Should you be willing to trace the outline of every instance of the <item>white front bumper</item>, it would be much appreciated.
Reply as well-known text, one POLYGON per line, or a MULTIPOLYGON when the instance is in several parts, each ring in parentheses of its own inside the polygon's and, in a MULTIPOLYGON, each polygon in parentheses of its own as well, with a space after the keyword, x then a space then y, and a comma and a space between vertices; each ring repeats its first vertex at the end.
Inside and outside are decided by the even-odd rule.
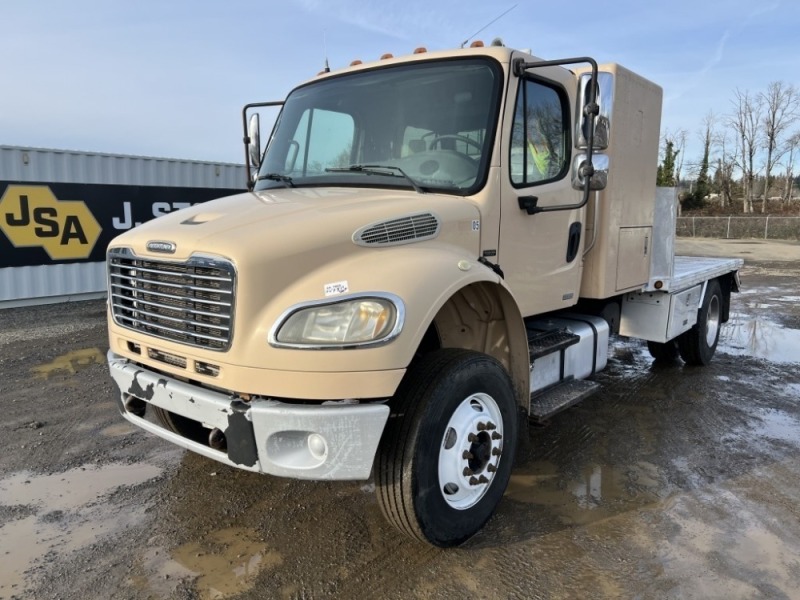
POLYGON ((173 443, 228 465, 246 470, 300 479, 354 480, 368 479, 381 435, 389 415, 389 405, 380 403, 356 404, 331 403, 325 404, 295 404, 263 399, 245 402, 236 397, 186 383, 143 368, 109 350, 108 361, 111 374, 121 391, 120 411, 128 421, 173 443), (123 403, 132 396, 147 403, 199 422, 210 429, 217 428, 226 436, 228 451, 222 452, 167 430, 127 411, 123 403))

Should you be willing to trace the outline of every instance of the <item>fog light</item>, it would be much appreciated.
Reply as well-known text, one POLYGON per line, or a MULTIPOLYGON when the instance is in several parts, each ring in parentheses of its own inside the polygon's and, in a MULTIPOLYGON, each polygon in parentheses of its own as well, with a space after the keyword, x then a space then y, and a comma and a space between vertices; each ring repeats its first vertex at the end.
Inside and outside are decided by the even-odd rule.
POLYGON ((327 444, 325 439, 321 434, 313 433, 308 436, 307 441, 309 450, 313 457, 317 459, 323 459, 327 454, 327 444))

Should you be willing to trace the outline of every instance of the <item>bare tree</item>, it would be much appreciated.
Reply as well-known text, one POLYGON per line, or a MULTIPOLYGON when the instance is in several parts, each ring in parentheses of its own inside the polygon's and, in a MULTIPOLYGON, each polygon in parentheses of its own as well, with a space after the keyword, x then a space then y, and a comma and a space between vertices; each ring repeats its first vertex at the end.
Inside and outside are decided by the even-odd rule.
POLYGON ((782 138, 784 133, 800 116, 800 97, 797 90, 794 86, 779 81, 770 83, 766 92, 758 95, 765 108, 765 113, 763 118, 764 136, 764 142, 767 153, 765 167, 765 184, 763 196, 762 213, 766 211, 767 202, 771 180, 771 172, 786 150, 782 138))
POLYGON ((716 183, 719 187, 720 199, 720 204, 722 208, 732 205, 733 199, 733 175, 735 168, 738 163, 737 144, 731 143, 728 132, 724 130, 713 134, 713 145, 718 149, 717 170, 715 176, 716 183))
POLYGON ((762 120, 763 108, 763 99, 760 95, 752 96, 747 90, 743 92, 737 88, 735 92, 735 98, 732 102, 734 109, 728 120, 730 126, 736 134, 739 147, 739 160, 738 165, 742 170, 744 187, 743 212, 748 213, 753 213, 753 191, 755 176, 755 158, 760 148, 759 126, 762 120))
POLYGON ((794 174, 793 170, 795 157, 800 149, 800 131, 796 131, 787 138, 786 145, 787 150, 786 154, 787 158, 786 163, 786 180, 783 198, 783 202, 787 202, 791 201, 793 192, 794 174))
POLYGON ((677 154, 675 173, 676 183, 680 185, 685 153, 685 148, 688 135, 687 130, 681 129, 674 133, 673 143, 677 154))

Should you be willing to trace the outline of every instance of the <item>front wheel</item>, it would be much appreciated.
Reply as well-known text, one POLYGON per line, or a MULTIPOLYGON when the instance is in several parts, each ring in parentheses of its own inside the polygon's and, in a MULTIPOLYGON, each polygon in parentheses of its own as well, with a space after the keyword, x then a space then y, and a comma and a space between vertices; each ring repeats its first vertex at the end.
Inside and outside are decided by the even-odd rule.
POLYGON ((379 504, 387 520, 405 534, 436 546, 447 547, 461 544, 479 531, 492 515, 508 484, 515 452, 518 426, 517 407, 510 378, 502 366, 489 355, 458 349, 442 349, 427 355, 411 366, 393 401, 393 409, 379 451, 376 473, 379 504))
POLYGON ((699 310, 697 322, 692 328, 680 335, 677 339, 679 353, 684 362, 690 365, 704 366, 709 364, 715 352, 719 338, 722 319, 723 296, 718 280, 710 280, 707 285, 704 300, 699 310))

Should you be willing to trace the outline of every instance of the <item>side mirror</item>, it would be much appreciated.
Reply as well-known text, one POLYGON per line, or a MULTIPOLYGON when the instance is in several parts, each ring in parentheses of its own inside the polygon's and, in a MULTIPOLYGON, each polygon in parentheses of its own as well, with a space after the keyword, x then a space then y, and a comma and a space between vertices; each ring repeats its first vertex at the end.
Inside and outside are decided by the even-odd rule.
MULTIPOLYGON (((609 165, 609 156, 602 154, 594 154, 592 158, 592 163, 594 171, 590 179, 589 189, 593 191, 599 191, 605 189, 607 185, 609 165)), ((586 176, 585 172, 588 165, 586 155, 581 153, 576 155, 572 167, 572 187, 577 190, 583 190, 585 185, 586 176)))
POLYGON ((252 166, 256 169, 260 166, 261 158, 260 131, 260 123, 259 114, 255 113, 249 118, 248 133, 249 140, 247 148, 252 166))
MULTIPOLYGON (((608 148, 610 142, 611 116, 613 105, 613 74, 606 72, 598 72, 598 87, 596 95, 596 102, 600 111, 595 120, 593 146, 593 150, 604 150, 608 148)), ((589 83, 591 79, 591 73, 583 73, 580 78, 578 104, 576 113, 579 117, 576 126, 576 146, 581 149, 586 149, 588 145, 589 124, 590 120, 584 113, 584 108, 589 101, 589 83)))

